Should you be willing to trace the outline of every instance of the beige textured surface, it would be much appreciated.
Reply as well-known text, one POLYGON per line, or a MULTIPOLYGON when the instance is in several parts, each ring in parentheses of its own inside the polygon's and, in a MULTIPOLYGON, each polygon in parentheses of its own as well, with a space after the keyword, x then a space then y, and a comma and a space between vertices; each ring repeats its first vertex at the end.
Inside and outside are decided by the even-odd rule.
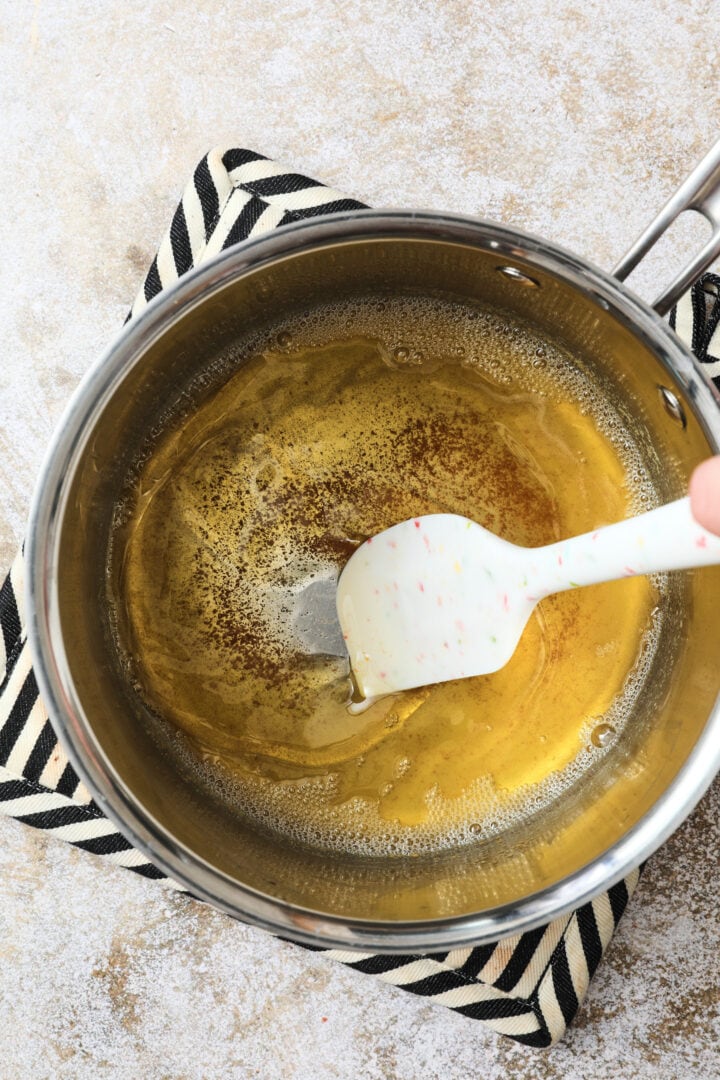
MULTIPOLYGON (((2 173, 2 323, 5 343, 0 371, 0 564, 7 565, 21 535, 32 482, 52 427, 78 378, 116 331, 189 172, 205 149, 224 140, 256 148, 378 205, 427 205, 495 217, 553 238, 608 267, 719 131, 718 2, 680 0, 471 4, 466 0, 426 3, 329 0, 207 0, 201 5, 153 0, 12 3, 0 3, 0 89, 5 149, 2 173)), ((0 820, 0 1077, 192 1077, 537 1078, 720 1077, 719 868, 720 788, 717 782, 698 810, 652 862, 577 1023, 563 1045, 546 1054, 516 1048, 467 1020, 295 949, 9 821, 0 820)))

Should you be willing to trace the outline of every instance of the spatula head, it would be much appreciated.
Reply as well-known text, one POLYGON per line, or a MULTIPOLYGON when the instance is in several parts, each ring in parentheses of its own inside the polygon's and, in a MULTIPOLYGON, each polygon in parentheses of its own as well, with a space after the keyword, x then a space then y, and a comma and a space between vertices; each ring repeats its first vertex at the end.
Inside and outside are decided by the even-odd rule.
POLYGON ((498 670, 510 659, 536 601, 528 592, 526 571, 529 552, 501 539, 465 517, 449 514, 431 515, 405 521, 366 541, 352 556, 340 576, 337 595, 338 615, 355 677, 362 692, 369 697, 453 679, 485 674, 498 670))

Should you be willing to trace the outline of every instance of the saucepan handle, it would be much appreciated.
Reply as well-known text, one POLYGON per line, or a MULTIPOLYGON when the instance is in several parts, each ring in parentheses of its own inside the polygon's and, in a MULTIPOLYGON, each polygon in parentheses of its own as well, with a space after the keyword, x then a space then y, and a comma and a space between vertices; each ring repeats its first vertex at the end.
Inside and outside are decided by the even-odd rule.
POLYGON ((680 297, 720 254, 720 140, 718 140, 666 204, 659 214, 615 267, 612 274, 623 282, 678 216, 686 210, 694 210, 702 214, 712 226, 712 232, 710 238, 699 252, 653 302, 653 306, 660 315, 666 315, 680 297))

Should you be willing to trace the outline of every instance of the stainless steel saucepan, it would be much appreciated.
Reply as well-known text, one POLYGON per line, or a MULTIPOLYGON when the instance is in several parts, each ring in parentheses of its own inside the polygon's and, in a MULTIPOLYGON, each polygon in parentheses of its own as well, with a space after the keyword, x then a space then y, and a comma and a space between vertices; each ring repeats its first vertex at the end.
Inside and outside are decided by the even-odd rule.
POLYGON ((681 495, 694 464, 720 449, 720 401, 689 352, 661 316, 720 251, 720 144, 715 147, 611 275, 550 243, 498 224, 441 213, 361 210, 291 225, 265 238, 235 246, 177 281, 134 320, 81 384, 54 437, 33 502, 27 551, 29 631, 40 689, 69 757, 103 809, 134 845, 187 889, 237 917, 305 942, 385 951, 444 950, 527 930, 585 902, 636 867, 669 836, 696 804, 720 766, 720 661, 720 571, 710 569, 683 576, 672 595, 674 607, 645 688, 623 733, 592 775, 515 834, 434 856, 373 858, 330 855, 264 832, 180 766, 158 743, 114 656, 105 607, 106 555, 114 505, 138 447, 183 387, 268 314, 326 302, 331 296, 428 289, 505 309, 586 360, 607 393, 620 403, 645 449, 645 466, 667 500, 681 495), (712 239, 650 307, 622 282, 676 216, 687 207, 703 212, 713 226, 712 239), (591 837, 583 821, 589 804, 601 811, 591 837))

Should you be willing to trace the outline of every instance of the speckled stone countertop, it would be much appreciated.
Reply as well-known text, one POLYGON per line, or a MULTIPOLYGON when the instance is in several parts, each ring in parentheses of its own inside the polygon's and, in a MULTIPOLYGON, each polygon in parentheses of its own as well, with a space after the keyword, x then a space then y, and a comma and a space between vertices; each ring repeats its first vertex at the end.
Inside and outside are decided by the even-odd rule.
MULTIPOLYGON (((717 1, 541 0, 536 4, 347 0, 207 0, 201 5, 148 0, 5 3, 0 22, 0 72, 5 150, 2 173, 2 325, 5 344, 0 372, 0 565, 7 566, 22 534, 32 484, 52 427, 84 370, 116 333, 189 173, 207 148, 226 141, 253 147, 376 205, 423 205, 492 217, 547 236, 606 267, 612 265, 720 130, 717 1)), ((690 819, 652 860, 575 1026, 561 1045, 545 1054, 519 1048, 472 1022, 299 950, 10 821, 0 820, 0 1077, 166 1078, 493 1078, 720 1077, 720 785, 717 781, 690 819)), ((679 259, 682 243, 666 244, 664 260, 679 259)))

